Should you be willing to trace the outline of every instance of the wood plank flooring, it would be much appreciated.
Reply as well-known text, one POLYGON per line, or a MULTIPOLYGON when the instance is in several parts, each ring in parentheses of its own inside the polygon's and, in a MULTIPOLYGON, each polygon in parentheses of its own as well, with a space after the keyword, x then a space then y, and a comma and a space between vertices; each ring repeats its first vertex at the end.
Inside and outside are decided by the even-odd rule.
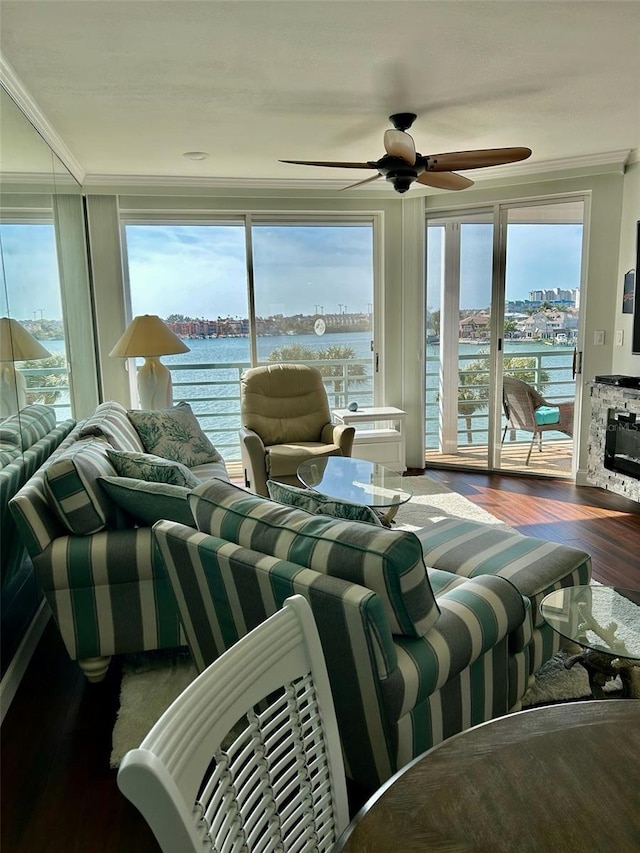
MULTIPOLYGON (((112 730, 118 706, 121 660, 114 659, 105 683, 89 686, 75 663, 68 659, 54 624, 49 622, 1 729, 1 850, 6 853, 156 853, 159 849, 143 818, 117 790, 116 773, 108 768, 112 730)), ((593 578, 606 583, 640 588, 640 505, 599 489, 578 488, 565 481, 430 469, 429 475, 460 493, 523 533, 582 547, 593 555, 593 578)), ((352 808, 360 806, 362 792, 353 793, 352 808)))

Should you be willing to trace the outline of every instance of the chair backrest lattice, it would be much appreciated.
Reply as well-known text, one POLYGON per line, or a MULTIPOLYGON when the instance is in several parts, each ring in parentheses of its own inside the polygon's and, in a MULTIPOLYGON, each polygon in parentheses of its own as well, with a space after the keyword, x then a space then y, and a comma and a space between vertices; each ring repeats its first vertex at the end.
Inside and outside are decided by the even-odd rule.
POLYGON ((208 850, 214 853, 304 853, 323 853, 329 851, 348 822, 345 780, 336 723, 321 647, 309 605, 300 595, 287 600, 283 608, 239 641, 203 672, 169 708, 140 745, 125 756, 118 775, 120 789, 143 813, 165 853, 208 850))

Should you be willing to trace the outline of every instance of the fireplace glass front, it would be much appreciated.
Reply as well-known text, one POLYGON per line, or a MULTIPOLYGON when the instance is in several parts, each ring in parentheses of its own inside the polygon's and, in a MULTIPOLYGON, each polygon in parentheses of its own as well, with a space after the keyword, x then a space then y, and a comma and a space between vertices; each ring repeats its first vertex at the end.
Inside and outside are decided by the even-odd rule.
POLYGON ((631 477, 640 479, 640 418, 635 414, 624 410, 608 409, 607 428, 605 443, 605 450, 604 467, 631 477))

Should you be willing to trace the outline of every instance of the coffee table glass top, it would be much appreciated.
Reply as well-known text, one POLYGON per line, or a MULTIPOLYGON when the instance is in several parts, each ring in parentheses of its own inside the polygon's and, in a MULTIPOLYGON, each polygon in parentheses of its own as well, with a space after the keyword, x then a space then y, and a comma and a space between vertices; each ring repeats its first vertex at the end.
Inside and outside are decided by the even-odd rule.
POLYGON ((412 490, 408 487, 400 474, 376 463, 349 457, 336 457, 309 460, 301 464, 297 471, 297 476, 304 485, 326 496, 372 507, 394 507, 409 501, 413 494, 412 490))
POLYGON ((561 635, 583 647, 615 656, 640 661, 640 590, 596 585, 571 587, 552 592, 543 599, 540 605, 541 613, 546 622, 561 635))

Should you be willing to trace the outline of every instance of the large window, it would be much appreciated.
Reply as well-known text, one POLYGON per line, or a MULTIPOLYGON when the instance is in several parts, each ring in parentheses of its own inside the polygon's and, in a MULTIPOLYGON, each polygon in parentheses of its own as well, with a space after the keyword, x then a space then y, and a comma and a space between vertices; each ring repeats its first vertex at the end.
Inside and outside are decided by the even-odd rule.
POLYGON ((15 364, 26 382, 26 403, 44 403, 55 407, 58 421, 71 416, 67 359, 60 293, 60 283, 53 221, 18 221, 25 216, 17 214, 13 222, 10 211, 5 210, 0 225, 0 254, 2 262, 2 286, 0 294, 0 315, 14 319, 39 342, 49 354, 46 358, 41 357, 19 361, 15 364))
POLYGON ((300 225, 269 223, 252 227, 253 263, 258 364, 276 361, 295 361, 315 364, 327 379, 331 405, 343 408, 351 400, 371 404, 373 399, 372 345, 373 327, 373 230, 371 224, 335 225, 310 224, 300 225))
POLYGON ((324 375, 331 406, 345 406, 349 401, 374 402, 374 374, 372 366, 374 279, 373 221, 352 220, 320 222, 243 216, 223 222, 128 222, 124 229, 131 317, 143 313, 159 314, 190 347, 189 353, 162 358, 172 372, 175 399, 189 400, 201 423, 228 462, 239 459, 239 386, 241 373, 248 365, 284 361, 313 363, 324 375))

